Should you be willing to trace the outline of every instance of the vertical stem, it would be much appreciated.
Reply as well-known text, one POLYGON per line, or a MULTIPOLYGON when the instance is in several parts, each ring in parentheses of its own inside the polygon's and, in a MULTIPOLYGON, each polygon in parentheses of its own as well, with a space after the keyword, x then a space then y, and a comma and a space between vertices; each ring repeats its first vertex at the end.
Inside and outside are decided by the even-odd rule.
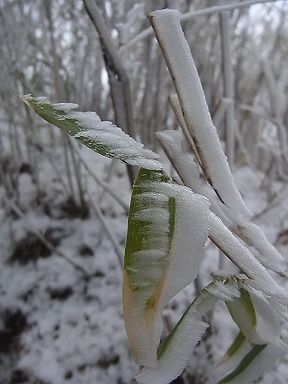
MULTIPOLYGON (((235 133, 234 130, 235 119, 234 102, 233 68, 232 67, 231 42, 230 17, 230 11, 224 11, 220 13, 221 50, 222 62, 223 85, 224 97, 230 101, 227 107, 225 115, 225 130, 226 152, 227 158, 231 169, 233 168, 234 160, 235 133)), ((225 269, 226 265, 226 258, 224 253, 219 249, 219 269, 225 269)))
POLYGON ((65 165, 67 173, 67 179, 71 196, 73 198, 74 202, 77 202, 74 187, 71 170, 70 165, 70 163, 68 153, 68 138, 65 134, 62 138, 63 149, 64 155, 65 165))
POLYGON ((230 16, 229 11, 220 12, 221 47, 222 63, 223 82, 224 88, 224 97, 230 100, 226 113, 225 125, 226 127, 226 153, 231 170, 234 163, 235 132, 234 128, 235 122, 234 94, 233 73, 232 60, 231 39, 230 16))
POLYGON ((111 242, 116 254, 121 270, 123 269, 123 252, 119 244, 117 239, 110 229, 109 225, 106 220, 101 211, 98 205, 96 205, 90 195, 88 193, 88 196, 90 200, 91 206, 98 217, 104 228, 111 242))
POLYGON ((80 161, 76 161, 74 150, 74 148, 70 140, 69 139, 67 143, 70 151, 71 157, 72 162, 74 170, 78 192, 79 201, 81 208, 81 215, 85 215, 85 207, 84 190, 82 178, 81 169, 81 163, 80 161))
POLYGON ((51 51, 53 63, 54 89, 55 95, 58 100, 60 100, 62 95, 62 83, 59 70, 60 69, 60 65, 58 53, 57 53, 55 37, 54 32, 54 27, 52 15, 51 8, 52 5, 51 0, 45 0, 44 5, 46 16, 48 23, 48 28, 50 36, 51 51))
MULTIPOLYGON (((95 28, 98 33, 103 55, 106 70, 108 75, 110 87, 110 92, 117 125, 121 127, 131 136, 135 138, 136 134, 135 133, 133 117, 133 111, 129 77, 119 54, 119 48, 116 46, 109 30, 106 22, 101 13, 101 11, 95 0, 83 0, 86 11, 95 28)), ((128 165, 127 169, 131 185, 132 186, 135 175, 135 171, 128 165)))
POLYGON ((223 203, 237 212, 249 217, 251 213, 246 206, 236 186, 230 169, 208 109, 204 93, 190 49, 180 24, 179 13, 173 10, 167 10, 163 11, 157 11, 150 14, 149 18, 160 46, 177 93, 187 127, 192 137, 201 160, 202 168, 208 182, 212 185, 215 192, 223 203))

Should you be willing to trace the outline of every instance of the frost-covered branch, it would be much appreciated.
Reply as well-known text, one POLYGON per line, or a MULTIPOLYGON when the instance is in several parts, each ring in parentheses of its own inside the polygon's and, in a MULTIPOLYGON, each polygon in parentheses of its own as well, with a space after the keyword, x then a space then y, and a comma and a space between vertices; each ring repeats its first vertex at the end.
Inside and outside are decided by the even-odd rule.
POLYGON ((210 208, 225 224, 231 232, 231 236, 237 236, 246 243, 247 246, 254 247, 256 251, 254 255, 264 266, 282 275, 285 271, 285 267, 283 258, 277 250, 268 240, 260 228, 246 219, 244 219, 239 215, 235 215, 231 209, 226 209, 209 187, 204 182, 200 180, 198 168, 189 153, 185 153, 181 147, 181 136, 180 132, 174 131, 164 131, 155 133, 163 149, 183 183, 197 193, 207 197, 210 202, 210 208))
POLYGON ((106 233, 112 244, 113 248, 115 251, 121 270, 123 269, 123 252, 116 238, 112 232, 108 224, 99 207, 95 203, 90 195, 89 196, 90 201, 92 207, 99 219, 104 228, 106 233))
POLYGON ((236 188, 227 160, 224 154, 215 128, 211 118, 194 61, 180 25, 179 13, 171 10, 157 11, 149 15, 150 21, 154 30, 176 89, 179 100, 187 127, 193 140, 202 164, 207 180, 210 181, 215 191, 222 201, 239 213, 248 216, 252 215, 249 211, 236 188))
POLYGON ((179 100, 176 94, 170 95, 169 100, 172 109, 176 117, 184 135, 190 148, 198 162, 201 166, 202 168, 201 161, 201 160, 197 152, 193 139, 190 134, 185 121, 179 100))
POLYGON ((113 190, 111 186, 104 181, 99 177, 96 174, 89 166, 82 156, 78 150, 74 148, 77 152, 77 157, 78 155, 79 160, 88 173, 95 181, 98 184, 119 204, 127 213, 129 209, 129 205, 119 197, 117 193, 113 190))
MULTIPOLYGON (((114 108, 116 121, 118 125, 122 127, 130 136, 135 138, 136 136, 133 117, 133 111, 129 77, 123 64, 118 49, 115 44, 99 8, 95 1, 96 0, 83 0, 86 10, 98 33, 103 52, 103 56, 107 73, 109 79, 111 96, 114 108)), ((129 177, 131 182, 133 181, 135 174, 131 168, 128 168, 129 177)))
MULTIPOLYGON (((249 0, 247 1, 243 1, 238 3, 230 4, 225 5, 225 4, 210 7, 198 10, 194 10, 181 15, 180 17, 181 21, 184 21, 201 16, 211 15, 216 13, 249 7, 256 4, 271 3, 276 1, 274 0, 249 0)), ((125 50, 130 48, 136 44, 154 33, 151 28, 148 28, 143 30, 126 44, 122 47, 121 52, 123 53, 125 50)), ((275 0, 278 1, 286 1, 284 0, 275 0)))

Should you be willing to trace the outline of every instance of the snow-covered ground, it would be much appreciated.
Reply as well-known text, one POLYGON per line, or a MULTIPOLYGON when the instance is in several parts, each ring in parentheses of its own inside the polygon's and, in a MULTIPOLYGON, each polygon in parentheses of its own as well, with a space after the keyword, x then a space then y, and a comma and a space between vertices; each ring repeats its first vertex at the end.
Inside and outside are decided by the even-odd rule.
MULTIPOLYGON (((138 369, 130 354, 122 316, 121 293, 122 274, 116 254, 104 228, 91 208, 89 217, 82 219, 75 214, 72 219, 64 208, 67 197, 61 191, 60 184, 46 159, 40 156, 39 168, 42 188, 45 192, 41 202, 37 201, 37 191, 30 172, 24 169, 18 179, 19 204, 26 216, 19 218, 2 205, 0 212, 1 225, 0 240, 1 247, 0 292, 0 384, 28 383, 34 384, 126 384, 135 382, 133 378, 138 369), (48 251, 38 239, 30 232, 35 229, 45 235, 54 246, 83 267, 90 277, 85 277, 73 266, 54 252, 48 251)), ((213 370, 216 358, 220 358, 235 332, 229 315, 224 313, 222 305, 218 305, 214 311, 212 333, 208 343, 203 343, 195 350, 188 373, 202 371, 209 375, 213 370)), ((253 172, 247 168, 236 170, 236 180, 242 194, 250 209, 256 214, 265 206, 266 193, 261 186, 263 175, 253 172)), ((126 232, 126 213, 106 193, 100 207, 104 216, 120 247, 124 248, 126 232)), ((175 322, 194 295, 192 285, 177 296, 164 314, 171 323, 175 322)), ((118 164, 109 184, 128 205, 130 192, 124 166, 118 164)), ((111 161, 82 148, 81 153, 89 165, 99 177, 103 176, 111 161)), ((202 266, 202 278, 208 281, 210 272, 217 269, 218 252, 208 243, 206 257, 202 266)), ((267 375, 263 383, 287 383, 287 369, 284 362, 278 366, 277 375, 267 375)), ((85 175, 88 193, 97 202, 102 194, 102 188, 85 175)), ((276 240, 282 228, 267 221, 264 228, 272 241, 276 240)), ((60 154, 56 149, 53 154, 60 172, 64 172, 60 154)), ((284 236, 281 241, 281 251, 287 252, 284 236)), ((286 225, 284 218, 280 224, 286 225)))

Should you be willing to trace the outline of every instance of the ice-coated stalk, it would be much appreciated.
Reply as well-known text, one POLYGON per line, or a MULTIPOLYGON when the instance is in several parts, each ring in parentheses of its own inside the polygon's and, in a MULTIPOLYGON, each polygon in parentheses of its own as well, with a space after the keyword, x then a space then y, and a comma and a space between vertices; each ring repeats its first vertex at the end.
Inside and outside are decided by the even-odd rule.
POLYGON ((211 183, 216 192, 222 201, 229 207, 233 209, 237 212, 246 216, 251 215, 235 185, 233 177, 211 118, 197 71, 192 55, 180 24, 179 12, 167 9, 153 12, 148 16, 157 38, 170 73, 181 105, 185 121, 190 134, 192 136, 204 169, 207 178, 211 183))

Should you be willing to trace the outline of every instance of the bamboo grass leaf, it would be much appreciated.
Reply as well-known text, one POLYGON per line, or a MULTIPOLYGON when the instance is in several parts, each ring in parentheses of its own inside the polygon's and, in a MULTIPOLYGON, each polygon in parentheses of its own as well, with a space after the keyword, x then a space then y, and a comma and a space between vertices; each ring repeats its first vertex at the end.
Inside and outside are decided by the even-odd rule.
POLYGON ((188 362, 195 346, 200 340, 209 325, 202 321, 202 317, 210 310, 211 310, 220 297, 224 297, 228 302, 240 296, 237 288, 237 284, 232 279, 225 284, 216 281, 210 284, 201 291, 199 295, 187 309, 169 336, 162 341, 158 349, 158 363, 152 367, 144 367, 140 373, 136 378, 140 383, 145 384, 155 383, 160 384, 168 384, 181 374, 188 362))
POLYGON ((248 290, 242 287, 240 290, 241 296, 233 301, 226 304, 233 319, 239 327, 242 333, 251 344, 265 344, 269 343, 282 346, 283 344, 280 337, 281 333, 281 326, 280 315, 275 312, 268 301, 261 292, 250 289, 248 290))
POLYGON ((283 357, 287 352, 287 344, 284 343, 281 333, 283 326, 283 322, 278 313, 274 311, 270 303, 261 292, 246 286, 242 283, 239 283, 240 293, 240 297, 226 303, 226 304, 233 319, 240 328, 240 332, 226 353, 224 357, 214 372, 216 378, 222 377, 218 384, 240 384, 244 383, 249 384, 260 378, 265 372, 273 369, 277 359, 283 357))
POLYGON ((184 118, 189 132, 194 141, 199 157, 200 157, 207 180, 210 180, 213 187, 223 203, 242 215, 250 217, 251 214, 237 189, 226 158, 223 151, 209 112, 204 93, 192 55, 180 23, 180 16, 179 12, 175 10, 166 9, 153 12, 149 14, 149 18, 173 81, 183 112, 184 118))
POLYGON ((171 298, 196 278, 204 254, 204 247, 208 234, 208 216, 209 204, 207 199, 199 195, 194 194, 189 188, 173 185, 163 171, 151 171, 142 169, 137 177, 132 194, 128 223, 128 229, 124 265, 124 285, 123 292, 124 314, 125 323, 130 344, 135 359, 140 365, 149 366, 157 365, 157 350, 163 328, 163 323, 161 317, 161 311, 171 298))
POLYGON ((44 97, 35 98, 30 95, 22 96, 22 100, 30 107, 41 117, 48 122, 58 127, 65 133, 74 137, 83 144, 98 153, 104 156, 118 159, 127 164, 149 169, 162 169, 162 165, 157 161, 158 155, 151 151, 144 148, 142 144, 138 142, 123 132, 120 128, 115 126, 111 121, 102 121, 95 112, 86 112, 74 111, 78 106, 77 104, 65 103, 52 104, 44 97))
POLYGON ((233 222, 236 230, 241 238, 245 241, 247 245, 253 246, 258 252, 255 253, 255 256, 260 262, 263 266, 276 272, 283 273, 284 275, 286 268, 285 263, 283 257, 275 247, 269 242, 261 228, 256 225, 248 220, 236 214, 230 209, 225 209, 224 207, 224 211, 227 215, 233 222))
POLYGON ((270 314, 266 320, 263 316, 272 308, 260 292, 255 292, 253 296, 246 291, 241 280, 234 276, 228 278, 216 280, 203 289, 199 295, 187 309, 178 323, 169 335, 160 344, 158 348, 158 363, 153 366, 144 366, 140 373, 136 378, 142 384, 154 382, 158 384, 167 384, 180 375, 187 363, 195 346, 201 339, 208 325, 201 318, 211 309, 218 300, 224 301, 228 307, 234 304, 236 306, 240 304, 240 310, 234 314, 234 319, 240 327, 240 332, 220 363, 214 370, 215 383, 251 384, 265 373, 273 368, 277 359, 283 357, 287 352, 287 347, 280 339, 280 328, 277 317, 270 314), (245 312, 244 317, 240 312, 245 312))
MULTIPOLYGON (((249 344, 246 339, 242 346, 241 350, 239 349, 240 353, 237 359, 241 358, 232 371, 217 383, 222 384, 250 384, 255 383, 256 380, 262 377, 264 373, 269 371, 273 369, 277 360, 283 357, 287 354, 287 350, 277 345, 270 344, 254 345, 249 344)), ((234 359, 233 363, 236 361, 234 359)))
POLYGON ((191 188, 195 192, 205 196, 209 199, 211 205, 209 209, 221 218, 224 223, 229 226, 231 230, 238 234, 247 244, 254 247, 258 251, 253 254, 259 262, 265 267, 277 272, 284 274, 286 269, 283 257, 272 244, 270 244, 264 233, 259 227, 240 215, 235 213, 229 208, 223 204, 217 199, 211 193, 201 181, 199 175, 199 171, 196 166, 190 153, 184 152, 181 146, 182 137, 180 132, 169 130, 157 132, 156 136, 165 152, 179 176, 185 185, 191 188))
POLYGON ((219 247, 233 262, 249 279, 245 280, 245 285, 252 287, 259 291, 263 292, 268 301, 272 300, 279 306, 283 305, 287 306, 288 302, 286 289, 280 286, 276 280, 272 277, 266 269, 254 256, 247 247, 242 244, 236 237, 213 212, 209 212, 209 236, 213 243, 219 247))

